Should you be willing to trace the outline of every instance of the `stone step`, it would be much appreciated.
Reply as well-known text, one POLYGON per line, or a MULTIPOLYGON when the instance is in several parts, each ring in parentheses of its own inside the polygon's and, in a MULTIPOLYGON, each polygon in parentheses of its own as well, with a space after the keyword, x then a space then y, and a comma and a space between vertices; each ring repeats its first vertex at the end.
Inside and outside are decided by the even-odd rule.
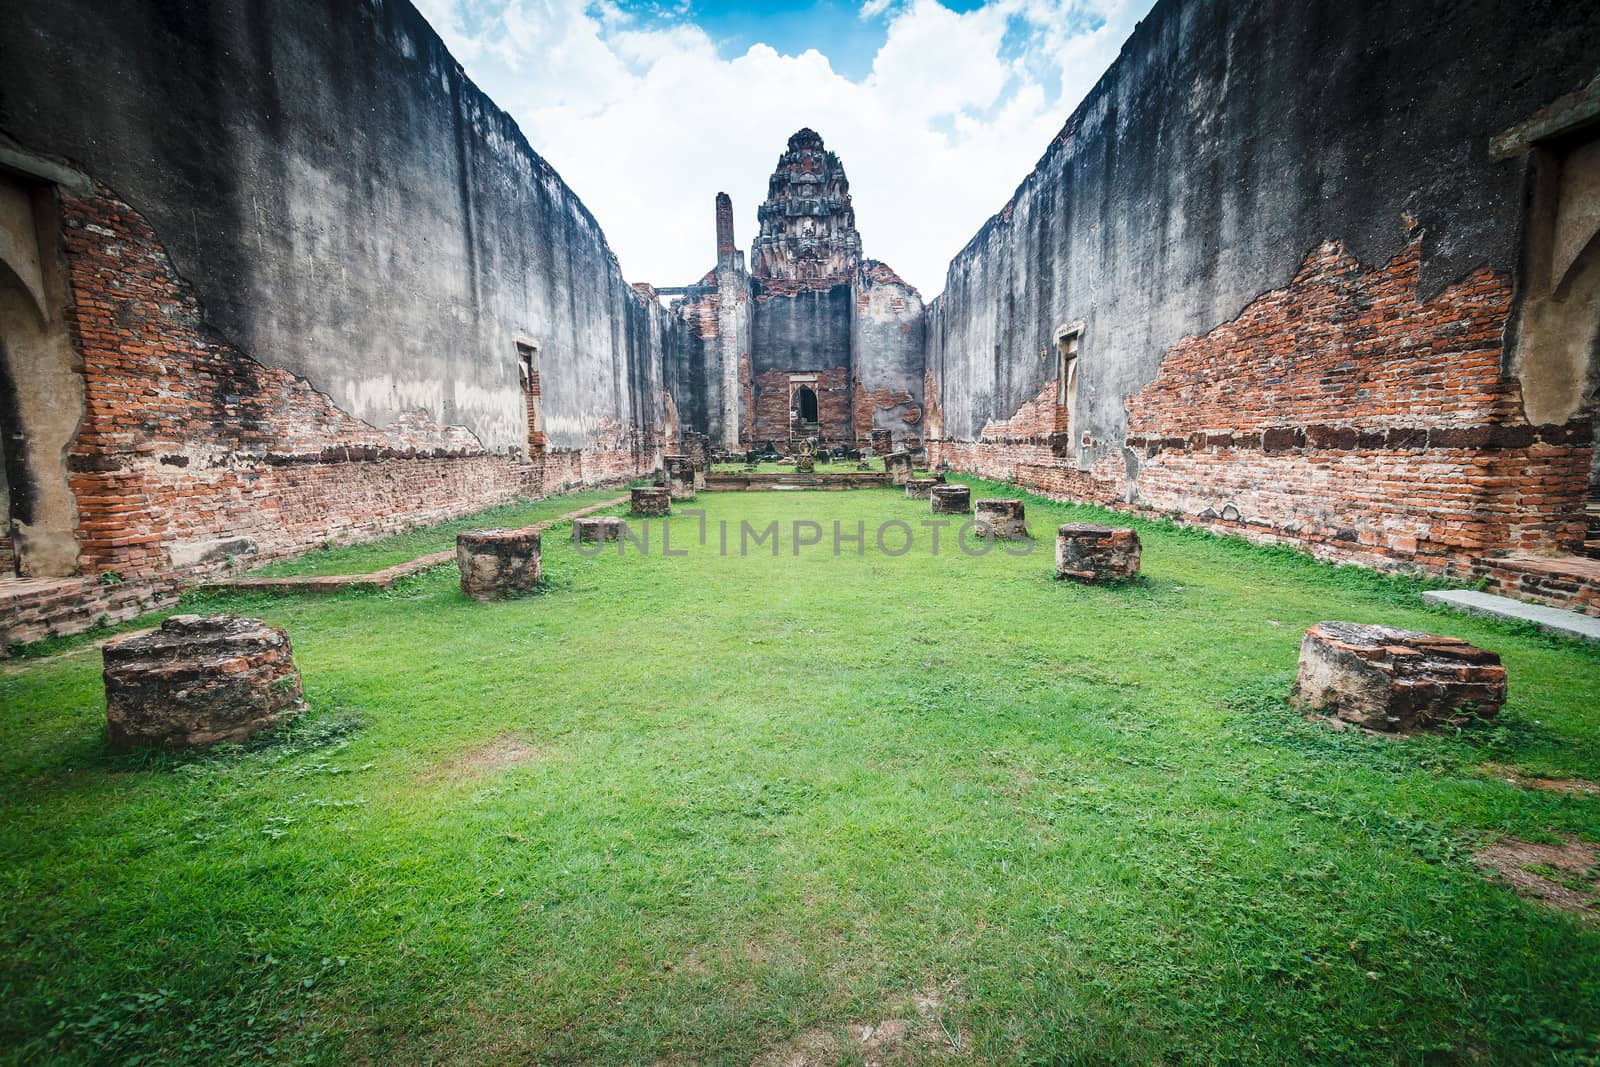
POLYGON ((1480 615, 1507 620, 1526 622, 1548 632, 1590 642, 1600 643, 1600 619, 1558 608, 1528 603, 1507 597, 1478 591, 1454 590, 1424 591, 1424 601, 1480 615))

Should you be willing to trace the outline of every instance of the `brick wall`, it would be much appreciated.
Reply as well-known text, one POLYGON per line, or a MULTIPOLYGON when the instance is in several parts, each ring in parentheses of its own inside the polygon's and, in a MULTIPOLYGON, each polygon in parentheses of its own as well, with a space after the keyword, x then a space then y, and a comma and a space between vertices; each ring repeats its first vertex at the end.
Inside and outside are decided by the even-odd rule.
MULTIPOLYGON (((1331 241, 1314 250, 1288 285, 1256 297, 1235 320, 1168 349, 1156 379, 1127 398, 1126 450, 1108 449, 1087 472, 1076 468, 1069 436, 1061 432, 1054 380, 1012 418, 987 424, 978 442, 930 441, 934 462, 1027 485, 1053 495, 1116 505, 1123 502, 1221 532, 1300 544, 1323 558, 1473 577, 1489 572, 1492 561, 1513 554, 1574 552, 1581 548, 1593 426, 1584 418, 1562 426, 1530 426, 1523 417, 1518 384, 1502 373, 1501 339, 1512 298, 1510 279, 1482 268, 1426 300, 1418 293, 1421 233, 1394 260, 1368 269, 1331 241)), ((1561 601, 1560 579, 1511 577, 1503 585, 1539 586, 1546 600, 1561 601)), ((1574 594, 1572 606, 1595 610, 1574 594)))
POLYGON ((69 457, 69 481, 79 509, 80 570, 90 574, 112 569, 125 579, 154 576, 178 568, 220 564, 224 555, 285 556, 334 538, 364 538, 467 512, 521 494, 537 494, 578 482, 614 481, 646 470, 654 448, 647 435, 616 426, 600 426, 587 449, 535 457, 486 453, 467 430, 440 426, 418 411, 381 430, 346 414, 305 381, 247 358, 209 330, 189 285, 179 278, 148 225, 133 209, 102 188, 93 196, 63 198, 64 239, 71 301, 68 321, 86 385, 86 413, 69 457))
POLYGON ((922 410, 911 393, 905 390, 885 387, 871 389, 864 387, 858 379, 853 384, 852 406, 853 410, 853 424, 858 434, 868 433, 873 427, 875 414, 879 411, 894 411, 900 408, 900 420, 908 429, 917 425, 922 419, 922 410))
POLYGON ((1512 298, 1510 279, 1483 268, 1425 301, 1418 296, 1421 233, 1388 264, 1366 269, 1334 242, 1310 255, 1289 285, 1256 298, 1236 320, 1169 350, 1156 380, 1129 399, 1128 447, 1140 458, 1138 501, 1146 506, 1280 532, 1344 558, 1385 565, 1410 562, 1437 571, 1494 551, 1561 552, 1581 548, 1591 430, 1584 424, 1532 427, 1523 419, 1519 386, 1502 373, 1501 338, 1512 298))
POLYGON ((834 367, 815 372, 799 372, 772 370, 763 372, 754 378, 754 440, 762 442, 769 440, 782 442, 789 440, 790 380, 792 373, 816 379, 805 383, 817 394, 819 433, 825 443, 850 442, 854 440, 852 425, 852 390, 846 367, 834 367))

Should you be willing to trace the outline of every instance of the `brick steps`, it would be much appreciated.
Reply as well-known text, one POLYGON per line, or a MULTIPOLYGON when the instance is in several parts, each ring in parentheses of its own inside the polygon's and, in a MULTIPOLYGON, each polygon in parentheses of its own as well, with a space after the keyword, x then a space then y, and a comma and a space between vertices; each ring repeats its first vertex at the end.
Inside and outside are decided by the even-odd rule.
POLYGON ((891 484, 886 471, 816 474, 780 473, 728 474, 711 473, 706 476, 705 491, 759 491, 812 489, 821 490, 836 490, 885 487, 891 484))
POLYGON ((1473 561, 1472 576, 1484 580, 1492 592, 1530 602, 1579 612, 1592 616, 1600 616, 1600 559, 1583 556, 1513 556, 1501 558, 1481 558, 1473 561))
POLYGON ((93 578, 73 577, 57 579, 0 578, 0 657, 4 656, 9 645, 30 643, 49 637, 78 633, 92 628, 99 622, 118 623, 175 602, 181 589, 176 580, 104 584, 93 578))

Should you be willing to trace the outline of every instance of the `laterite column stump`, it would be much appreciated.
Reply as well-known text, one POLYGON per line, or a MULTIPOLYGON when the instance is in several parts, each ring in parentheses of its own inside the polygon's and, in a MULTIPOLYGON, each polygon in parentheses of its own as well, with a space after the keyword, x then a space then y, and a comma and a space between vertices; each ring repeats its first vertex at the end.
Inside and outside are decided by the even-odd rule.
POLYGON ((460 586, 463 593, 478 600, 499 599, 524 593, 536 587, 541 578, 541 533, 535 529, 515 529, 494 528, 461 532, 457 539, 457 560, 460 572, 460 586))
POLYGON ((691 500, 695 498, 695 474, 692 462, 687 456, 668 456, 664 458, 666 484, 672 500, 691 500))
POLYGON ((1061 525, 1058 529, 1056 552, 1056 575, 1058 579, 1070 579, 1089 583, 1129 579, 1139 574, 1142 547, 1137 533, 1130 528, 1119 528, 1077 523, 1061 525))
POLYGON ((107 738, 112 749, 127 750, 142 747, 200 749, 224 742, 240 743, 304 710, 300 675, 293 660, 291 641, 285 631, 257 620, 230 615, 204 616, 190 614, 169 617, 158 630, 109 642, 102 649, 107 710, 107 738))
POLYGON ((931 512, 938 514, 967 514, 971 511, 970 488, 964 485, 936 485, 930 490, 931 512))
POLYGON ((998 539, 1024 539, 1028 537, 1025 521, 1025 509, 1021 500, 1011 499, 982 499, 975 503, 974 515, 977 532, 984 537, 998 539))
POLYGON ((631 502, 630 507, 631 513, 636 516, 657 517, 670 515, 671 497, 668 488, 656 486, 633 487, 630 491, 631 502))
POLYGON ((574 538, 576 542, 603 543, 620 540, 624 526, 623 520, 614 516, 590 516, 573 519, 574 538))
POLYGON ((937 479, 929 478, 923 479, 911 478, 905 484, 905 494, 908 499, 930 499, 931 491, 935 486, 941 484, 937 479))
POLYGON ((869 435, 871 447, 874 454, 881 456, 885 456, 893 451, 892 438, 892 431, 885 429, 871 429, 869 435))
POLYGON ((889 483, 894 486, 904 486, 910 481, 912 473, 912 458, 909 451, 894 451, 885 456, 885 470, 888 476, 889 483))
POLYGON ((1465 722, 1469 718, 1489 719, 1497 714, 1507 698, 1507 675, 1497 654, 1456 638, 1382 626, 1341 622, 1321 622, 1307 629, 1302 640, 1298 673, 1290 699, 1295 707, 1373 730, 1402 733, 1465 722))
POLYGON ((694 484, 696 491, 706 488, 706 474, 709 468, 711 453, 709 438, 706 434, 691 431, 684 434, 684 452, 690 459, 694 472, 694 484))

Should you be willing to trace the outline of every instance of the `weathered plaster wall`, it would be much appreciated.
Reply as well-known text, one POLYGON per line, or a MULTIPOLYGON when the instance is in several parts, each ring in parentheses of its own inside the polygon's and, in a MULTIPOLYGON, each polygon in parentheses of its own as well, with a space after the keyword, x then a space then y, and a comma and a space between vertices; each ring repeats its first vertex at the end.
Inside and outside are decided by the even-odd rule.
MULTIPOLYGON (((673 309, 683 326, 671 333, 673 341, 664 358, 664 387, 677 417, 677 430, 698 429, 720 440, 721 426, 721 373, 718 341, 718 293, 714 291, 681 300, 673 309)), ((669 434, 663 445, 672 452, 678 441, 669 434)))
POLYGON ((1526 164, 1489 158, 1489 139, 1600 70, 1600 7, 1553 3, 1518 5, 1403 0, 1379 10, 1364 4, 1161 0, 1007 204, 955 259, 928 319, 929 406, 941 428, 943 459, 1000 474, 1021 471, 1052 492, 1154 505, 1198 519, 1236 497, 1256 502, 1251 533, 1294 541, 1314 527, 1328 553, 1385 564, 1493 551, 1571 547, 1573 465, 1587 465, 1588 431, 1577 424, 1498 438, 1494 447, 1468 444, 1504 425, 1526 424, 1516 380, 1501 381, 1502 344, 1521 253, 1526 164), (1130 440, 1129 419, 1151 426, 1183 422, 1223 443, 1258 422, 1293 425, 1318 391, 1349 401, 1316 410, 1315 424, 1365 436, 1400 419, 1439 432, 1438 442, 1355 458, 1337 456, 1343 437, 1199 463, 1130 440), (1449 468, 1458 491, 1395 516, 1337 469, 1350 461, 1379 467, 1400 483, 1449 468), (1057 329, 1081 319, 1076 423, 1066 435, 1053 408, 1057 329), (1268 301, 1261 328, 1268 348, 1232 346, 1227 327, 1258 298, 1268 301), (1540 483, 1496 502, 1462 459, 1540 483), (1489 377, 1456 382, 1463 402, 1443 410, 1435 403, 1465 352, 1489 377), (1171 362, 1197 350, 1206 351, 1180 388, 1150 391, 1171 362), (1230 388, 1263 358, 1275 358, 1288 376, 1230 388), (1339 286, 1312 268, 1327 242, 1335 242, 1339 286), (1389 398, 1378 404, 1368 386, 1377 375, 1392 375, 1389 398), (1489 512, 1509 506, 1536 510, 1517 519, 1489 512))
POLYGON ((125 4, 65 0, 17 6, 0 25, 0 128, 30 149, 69 159, 141 213, 195 292, 211 327, 248 356, 307 380, 343 411, 382 430, 422 414, 440 426, 463 426, 487 452, 521 451, 527 439, 512 340, 527 337, 540 346, 545 428, 551 449, 583 449, 622 425, 644 433, 658 418, 659 385, 651 358, 665 312, 641 312, 592 216, 505 115, 473 85, 407 0, 316 3, 309 0, 133 0, 125 4))
POLYGON ((755 305, 753 314, 752 366, 756 375, 771 370, 810 372, 850 365, 852 288, 846 283, 788 294, 772 292, 757 279, 755 283, 755 305))
MULTIPOLYGON (((749 278, 736 258, 731 255, 727 263, 710 271, 690 293, 673 305, 671 315, 679 327, 669 333, 664 351, 666 389, 678 414, 678 433, 690 430, 705 433, 722 447, 737 448, 741 432, 739 375, 741 366, 747 366, 751 345, 752 305, 749 278)), ((664 443, 669 450, 675 450, 680 442, 676 437, 664 443)))
MULTIPOLYGON (((25 486, 35 511, 77 522, 52 573, 108 571, 149 582, 168 573, 294 553, 330 538, 363 537, 574 484, 617 481, 654 467, 664 427, 663 366, 683 348, 684 330, 659 304, 627 285, 594 219, 503 113, 474 87, 410 3, 194 0, 114 4, 69 0, 20 8, 0 24, 0 165, 53 213, 41 256, 61 267, 60 319, 70 356, 41 362, 8 301, 3 311, 8 435, 20 428, 30 455, 54 454, 57 468, 25 486), (536 348, 541 435, 529 435, 530 402, 519 375, 518 342, 536 348)), ((12 508, 21 559, 31 532, 12 508)))
POLYGON ((822 436, 829 441, 853 440, 850 424, 851 395, 849 386, 852 332, 852 285, 845 283, 817 286, 769 284, 759 279, 753 280, 754 301, 751 316, 751 368, 754 417, 753 433, 756 440, 788 440, 789 374, 828 374, 817 385, 822 436))
POLYGON ((861 269, 856 288, 851 341, 855 390, 853 424, 856 436, 867 435, 873 428, 889 429, 896 441, 922 434, 925 339, 924 305, 919 293, 883 263, 868 260, 861 269))
POLYGON ((744 268, 742 253, 729 256, 720 257, 716 275, 719 297, 717 310, 718 325, 714 364, 719 378, 715 398, 718 410, 708 416, 708 433, 730 450, 739 447, 741 433, 740 405, 744 402, 740 376, 748 371, 753 350, 756 309, 749 275, 744 268))

